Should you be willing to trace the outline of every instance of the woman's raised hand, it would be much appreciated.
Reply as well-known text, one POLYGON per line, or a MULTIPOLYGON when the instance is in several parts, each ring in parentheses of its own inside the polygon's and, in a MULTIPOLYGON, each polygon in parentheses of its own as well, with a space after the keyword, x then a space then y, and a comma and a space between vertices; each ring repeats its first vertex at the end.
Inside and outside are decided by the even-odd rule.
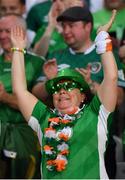
POLYGON ((26 35, 25 31, 22 27, 18 26, 15 26, 11 28, 11 38, 12 46, 17 48, 21 48, 22 49, 26 47, 27 39, 26 40, 26 35))
POLYGON ((97 35, 100 31, 104 31, 108 32, 112 25, 115 19, 115 18, 117 11, 114 9, 112 12, 111 18, 110 19, 107 24, 100 26, 97 31, 97 35))

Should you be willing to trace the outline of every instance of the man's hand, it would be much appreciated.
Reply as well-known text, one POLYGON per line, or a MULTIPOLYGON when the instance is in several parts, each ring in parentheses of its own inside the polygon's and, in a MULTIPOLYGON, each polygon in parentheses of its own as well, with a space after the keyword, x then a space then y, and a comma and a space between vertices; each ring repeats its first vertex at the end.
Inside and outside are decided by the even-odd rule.
POLYGON ((57 23, 56 19, 59 14, 57 10, 56 4, 54 3, 53 3, 48 16, 49 20, 49 26, 51 26, 55 28, 57 24, 57 23))
POLYGON ((56 59, 54 58, 52 59, 47 61, 43 66, 43 70, 45 75, 46 75, 47 79, 51 79, 55 77, 56 77, 58 71, 57 62, 56 64, 56 59))
POLYGON ((92 80, 91 79, 91 64, 88 64, 87 68, 86 69, 84 68, 76 68, 77 71, 84 77, 85 81, 89 84, 91 84, 92 80))

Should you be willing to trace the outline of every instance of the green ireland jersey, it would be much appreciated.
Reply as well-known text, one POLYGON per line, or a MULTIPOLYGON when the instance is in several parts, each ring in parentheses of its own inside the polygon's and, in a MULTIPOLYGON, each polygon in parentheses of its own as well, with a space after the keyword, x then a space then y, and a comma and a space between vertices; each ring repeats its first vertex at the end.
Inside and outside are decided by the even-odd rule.
MULTIPOLYGON (((105 108, 101 103, 97 96, 95 96, 89 104, 79 111, 74 121, 76 121, 73 127, 73 132, 71 137, 69 141, 69 150, 70 152, 68 156, 68 162, 66 166, 66 169, 60 172, 55 171, 49 171, 46 167, 46 162, 47 160, 43 149, 42 154, 42 162, 43 178, 48 179, 107 179, 108 177, 105 169, 104 162, 104 156, 107 138, 107 130, 108 122, 107 120, 110 113, 105 108)), ((36 126, 40 127, 43 133, 44 134, 45 130, 45 128, 48 128, 48 118, 59 117, 55 112, 56 111, 52 111, 45 106, 42 102, 38 101, 38 102, 35 106, 30 119, 29 122, 35 125, 36 126)), ((46 143, 45 138, 45 134, 42 138, 42 142, 43 148, 46 143)), ((70 117, 72 116, 74 115, 70 115, 70 117)), ((57 129, 57 133, 58 135, 58 131, 57 129)))
MULTIPOLYGON (((33 86, 36 82, 36 80, 41 73, 42 66, 44 62, 45 61, 41 58, 35 55, 29 54, 27 53, 25 56, 25 61, 26 77, 28 90, 31 91, 31 90, 33 86)), ((25 122, 24 118, 23 117, 20 112, 21 111, 16 110, 12 108, 8 105, 4 103, 0 103, 0 121, 5 122, 16 123, 24 121, 25 122)), ((4 59, 3 55, 1 55, 0 58, 0 82, 2 82, 4 86, 6 91, 11 94, 12 93, 12 89, 11 72, 11 62, 6 62, 4 59)))
MULTIPOLYGON (((91 76, 92 80, 97 82, 100 83, 102 82, 103 78, 103 70, 101 62, 101 57, 96 52, 95 45, 92 45, 89 49, 85 50, 87 51, 83 53, 76 53, 70 48, 66 48, 62 50, 54 52, 48 55, 47 59, 49 59, 56 58, 58 66, 58 70, 62 70, 61 69, 70 67, 73 68, 86 68, 88 64, 91 64, 91 76)), ((116 51, 114 51, 114 54, 118 68, 118 75, 120 79, 124 79, 124 75, 120 60, 119 59, 118 55, 116 51)), ((108 59, 107 60, 108 62, 108 59)))
POLYGON ((47 1, 39 3, 33 6, 29 12, 26 19, 28 29, 32 30, 33 31, 37 32, 37 30, 45 24, 48 24, 48 14, 52 3, 51 0, 47 0, 47 1))

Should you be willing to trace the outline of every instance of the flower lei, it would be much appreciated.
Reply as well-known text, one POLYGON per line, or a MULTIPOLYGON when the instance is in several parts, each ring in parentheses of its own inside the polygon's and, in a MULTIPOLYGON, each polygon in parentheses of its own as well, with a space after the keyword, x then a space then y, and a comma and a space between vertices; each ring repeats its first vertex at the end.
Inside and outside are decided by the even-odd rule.
MULTIPOLYGON (((46 160, 47 158, 46 164, 46 168, 50 171, 56 170, 56 171, 60 172, 64 170, 65 170, 66 166, 68 163, 69 147, 69 143, 68 143, 73 134, 73 127, 76 122, 77 119, 81 117, 82 110, 78 108, 77 113, 76 113, 72 116, 65 114, 67 115, 63 115, 60 113, 58 113, 58 117, 49 118, 48 121, 49 127, 47 128, 45 128, 45 132, 44 134, 46 145, 44 145, 43 149, 45 154, 46 160), (79 113, 80 111, 81 113, 79 113)), ((83 109, 84 105, 82 108, 83 109)))

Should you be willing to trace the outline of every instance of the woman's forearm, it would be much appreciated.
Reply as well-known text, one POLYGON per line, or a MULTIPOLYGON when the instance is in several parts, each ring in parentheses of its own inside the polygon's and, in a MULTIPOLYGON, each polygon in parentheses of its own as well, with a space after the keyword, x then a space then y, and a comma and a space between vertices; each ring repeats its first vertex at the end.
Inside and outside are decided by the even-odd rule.
POLYGON ((19 92, 27 90, 26 80, 25 75, 24 58, 24 54, 22 52, 18 51, 14 51, 13 53, 13 57, 12 60, 13 58, 12 69, 12 76, 13 82, 12 80, 13 88, 13 92, 16 94, 20 93, 19 92))

